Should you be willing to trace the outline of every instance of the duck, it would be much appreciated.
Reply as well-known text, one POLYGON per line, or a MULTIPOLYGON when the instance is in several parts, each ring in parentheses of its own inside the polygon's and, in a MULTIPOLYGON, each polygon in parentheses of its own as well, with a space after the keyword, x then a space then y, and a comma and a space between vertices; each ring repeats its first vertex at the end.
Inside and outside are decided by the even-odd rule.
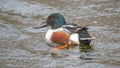
POLYGON ((39 26, 36 26, 33 28, 38 29, 43 28, 49 26, 50 26, 50 30, 49 28, 48 31, 46 33, 45 38, 47 42, 52 43, 58 43, 62 44, 57 47, 55 48, 60 49, 68 48, 70 44, 71 45, 82 45, 80 44, 90 45, 90 42, 95 39, 95 37, 91 37, 87 30, 89 29, 85 26, 80 26, 76 24, 67 24, 65 19, 62 14, 58 13, 52 13, 54 14, 50 14, 47 19, 45 23, 41 23, 43 24, 39 26))

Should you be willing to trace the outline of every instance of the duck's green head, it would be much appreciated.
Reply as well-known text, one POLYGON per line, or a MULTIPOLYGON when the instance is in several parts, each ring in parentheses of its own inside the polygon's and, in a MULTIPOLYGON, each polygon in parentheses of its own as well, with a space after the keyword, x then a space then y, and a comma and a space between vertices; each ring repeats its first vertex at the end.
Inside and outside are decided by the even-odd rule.
POLYGON ((61 26, 66 24, 65 18, 60 14, 59 13, 55 13, 53 14, 52 14, 48 17, 46 22, 48 26, 49 25, 52 26, 52 29, 56 29, 61 27, 61 26))
POLYGON ((61 27, 61 26, 66 24, 65 18, 59 13, 54 13, 49 16, 48 17, 45 24, 38 27, 34 27, 37 28, 42 28, 47 26, 51 26, 52 29, 56 29, 61 27))

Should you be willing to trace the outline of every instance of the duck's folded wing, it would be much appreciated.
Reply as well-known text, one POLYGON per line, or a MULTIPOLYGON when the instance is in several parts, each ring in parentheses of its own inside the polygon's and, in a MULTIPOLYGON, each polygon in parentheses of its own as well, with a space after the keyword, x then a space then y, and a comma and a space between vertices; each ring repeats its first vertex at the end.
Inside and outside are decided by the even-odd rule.
POLYGON ((84 28, 88 29, 86 28, 88 27, 81 27, 76 24, 69 25, 67 24, 68 25, 63 25, 64 30, 68 32, 69 33, 75 33, 84 28))
POLYGON ((81 44, 85 44, 89 45, 91 41, 91 37, 88 32, 87 29, 89 28, 85 27, 80 27, 76 25, 64 25, 64 29, 68 32, 72 34, 77 33, 79 37, 79 40, 81 44))

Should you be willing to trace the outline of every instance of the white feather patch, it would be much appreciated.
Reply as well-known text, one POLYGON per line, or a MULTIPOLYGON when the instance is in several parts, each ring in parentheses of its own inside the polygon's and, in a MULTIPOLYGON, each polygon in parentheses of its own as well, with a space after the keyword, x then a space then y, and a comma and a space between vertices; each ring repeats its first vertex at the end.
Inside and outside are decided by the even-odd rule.
POLYGON ((72 41, 78 44, 80 44, 79 40, 79 36, 78 33, 73 33, 75 34, 71 34, 70 39, 72 41))
POLYGON ((46 36, 45 37, 47 42, 51 42, 51 40, 50 40, 53 33, 53 30, 49 29, 46 33, 46 36))

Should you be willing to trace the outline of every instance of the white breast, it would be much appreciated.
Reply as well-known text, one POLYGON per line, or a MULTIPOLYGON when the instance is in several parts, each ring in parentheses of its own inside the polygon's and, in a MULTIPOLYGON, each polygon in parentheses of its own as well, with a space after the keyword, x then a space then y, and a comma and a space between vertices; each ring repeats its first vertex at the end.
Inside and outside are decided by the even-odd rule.
POLYGON ((46 42, 52 42, 50 40, 53 33, 53 30, 49 29, 46 33, 45 39, 46 37, 46 42))

